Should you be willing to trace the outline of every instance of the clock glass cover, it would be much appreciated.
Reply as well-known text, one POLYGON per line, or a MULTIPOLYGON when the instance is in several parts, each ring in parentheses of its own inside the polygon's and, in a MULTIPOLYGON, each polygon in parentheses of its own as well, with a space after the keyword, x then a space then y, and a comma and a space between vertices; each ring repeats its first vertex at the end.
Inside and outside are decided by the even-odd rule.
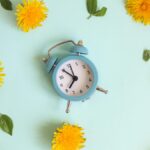
POLYGON ((88 64, 87 65, 84 61, 77 59, 73 59, 65 62, 59 67, 56 76, 56 82, 59 88, 65 95, 72 96, 80 96, 85 95, 92 86, 93 82, 93 74, 91 69, 88 64))

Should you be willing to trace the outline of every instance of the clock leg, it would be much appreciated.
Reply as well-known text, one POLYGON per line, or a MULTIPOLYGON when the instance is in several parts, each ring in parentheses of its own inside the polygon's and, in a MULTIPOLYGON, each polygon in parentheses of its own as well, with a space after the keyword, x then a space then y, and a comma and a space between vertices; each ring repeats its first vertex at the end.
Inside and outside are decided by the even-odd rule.
POLYGON ((66 113, 69 113, 70 108, 71 104, 70 100, 67 102, 66 113))
POLYGON ((96 90, 99 91, 100 91, 106 94, 108 93, 108 90, 106 90, 100 87, 97 87, 96 90))

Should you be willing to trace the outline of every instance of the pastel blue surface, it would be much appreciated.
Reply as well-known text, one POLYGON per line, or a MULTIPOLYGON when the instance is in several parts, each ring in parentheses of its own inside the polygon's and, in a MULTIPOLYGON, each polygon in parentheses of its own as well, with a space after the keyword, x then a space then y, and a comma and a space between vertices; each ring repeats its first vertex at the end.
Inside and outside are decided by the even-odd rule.
POLYGON ((51 76, 52 74, 52 83, 55 90, 60 96, 66 100, 75 101, 83 101, 89 99, 96 90, 96 89, 98 82, 98 73, 96 69, 94 64, 88 59, 86 57, 79 55, 81 56, 75 55, 68 55, 66 56, 59 61, 56 66, 53 70, 51 76), (63 93, 59 87, 59 85, 57 83, 57 78, 56 80, 57 74, 57 73, 61 65, 67 61, 72 60, 74 59, 76 60, 80 60, 84 62, 88 65, 92 72, 93 76, 93 81, 92 85, 86 94, 79 96, 69 96, 63 93))
MULTIPOLYGON (((17 29, 16 25, 14 12, 9 12, 0 8, 0 60, 4 60, 6 77, 4 86, 0 90, 0 112, 8 114, 13 118, 15 127, 13 136, 11 137, 0 131, 0 150, 49 150, 52 137, 52 132, 64 121, 81 125, 85 130, 87 140, 85 150, 149 150, 150 144, 150 121, 149 117, 150 111, 150 62, 146 63, 142 60, 143 48, 150 48, 150 26, 146 26, 134 22, 126 13, 123 0, 99 0, 99 6, 107 6, 108 11, 105 17, 93 17, 89 20, 85 19, 88 15, 86 9, 85 1, 79 0, 45 0, 49 10, 49 16, 42 27, 27 33, 25 33, 17 29), (92 96, 90 100, 84 103, 74 103, 71 107, 71 112, 67 115, 64 110, 66 106, 66 101, 62 100, 55 92, 52 87, 44 65, 41 60, 43 56, 47 55, 47 49, 54 44, 67 39, 71 39, 77 41, 81 39, 84 40, 84 44, 89 50, 88 58, 94 62, 101 78, 99 85, 109 90, 109 94, 107 95, 97 92, 92 96)), ((13 0, 14 6, 21 0, 13 0)), ((55 53, 66 53, 59 48, 59 52, 55 51, 55 53)))

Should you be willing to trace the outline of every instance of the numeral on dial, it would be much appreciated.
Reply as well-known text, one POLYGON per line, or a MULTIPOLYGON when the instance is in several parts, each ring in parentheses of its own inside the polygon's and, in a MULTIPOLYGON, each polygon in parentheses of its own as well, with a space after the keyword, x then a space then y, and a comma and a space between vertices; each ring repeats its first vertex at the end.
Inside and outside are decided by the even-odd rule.
POLYGON ((91 74, 89 70, 86 72, 89 74, 91 74))
POLYGON ((66 93, 70 92, 68 90, 68 89, 65 89, 66 93))
POLYGON ((70 68, 70 64, 67 64, 67 67, 70 68))
POLYGON ((61 82, 60 86, 63 87, 63 84, 61 82))
POLYGON ((89 87, 89 85, 86 85, 87 90, 89 87))
POLYGON ((81 91, 80 89, 80 93, 83 93, 82 89, 81 91))
POLYGON ((64 76, 62 75, 58 77, 60 78, 60 80, 64 79, 64 76))
POLYGON ((75 91, 72 91, 73 94, 75 94, 75 91))
POLYGON ((76 66, 78 66, 78 64, 79 63, 75 62, 76 66))
POLYGON ((92 82, 92 80, 93 79, 89 78, 89 81, 92 82))
POLYGON ((86 65, 82 65, 83 69, 86 69, 86 65))

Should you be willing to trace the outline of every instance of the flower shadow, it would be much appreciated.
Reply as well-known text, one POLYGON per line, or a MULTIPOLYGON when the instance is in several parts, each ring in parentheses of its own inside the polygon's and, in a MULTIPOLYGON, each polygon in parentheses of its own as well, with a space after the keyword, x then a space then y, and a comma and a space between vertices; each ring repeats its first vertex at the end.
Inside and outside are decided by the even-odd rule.
POLYGON ((48 122, 44 124, 41 125, 38 130, 40 132, 39 135, 40 135, 39 140, 42 145, 51 145, 51 142, 53 138, 53 135, 57 128, 61 126, 62 124, 63 123, 55 120, 51 121, 53 122, 48 122))

